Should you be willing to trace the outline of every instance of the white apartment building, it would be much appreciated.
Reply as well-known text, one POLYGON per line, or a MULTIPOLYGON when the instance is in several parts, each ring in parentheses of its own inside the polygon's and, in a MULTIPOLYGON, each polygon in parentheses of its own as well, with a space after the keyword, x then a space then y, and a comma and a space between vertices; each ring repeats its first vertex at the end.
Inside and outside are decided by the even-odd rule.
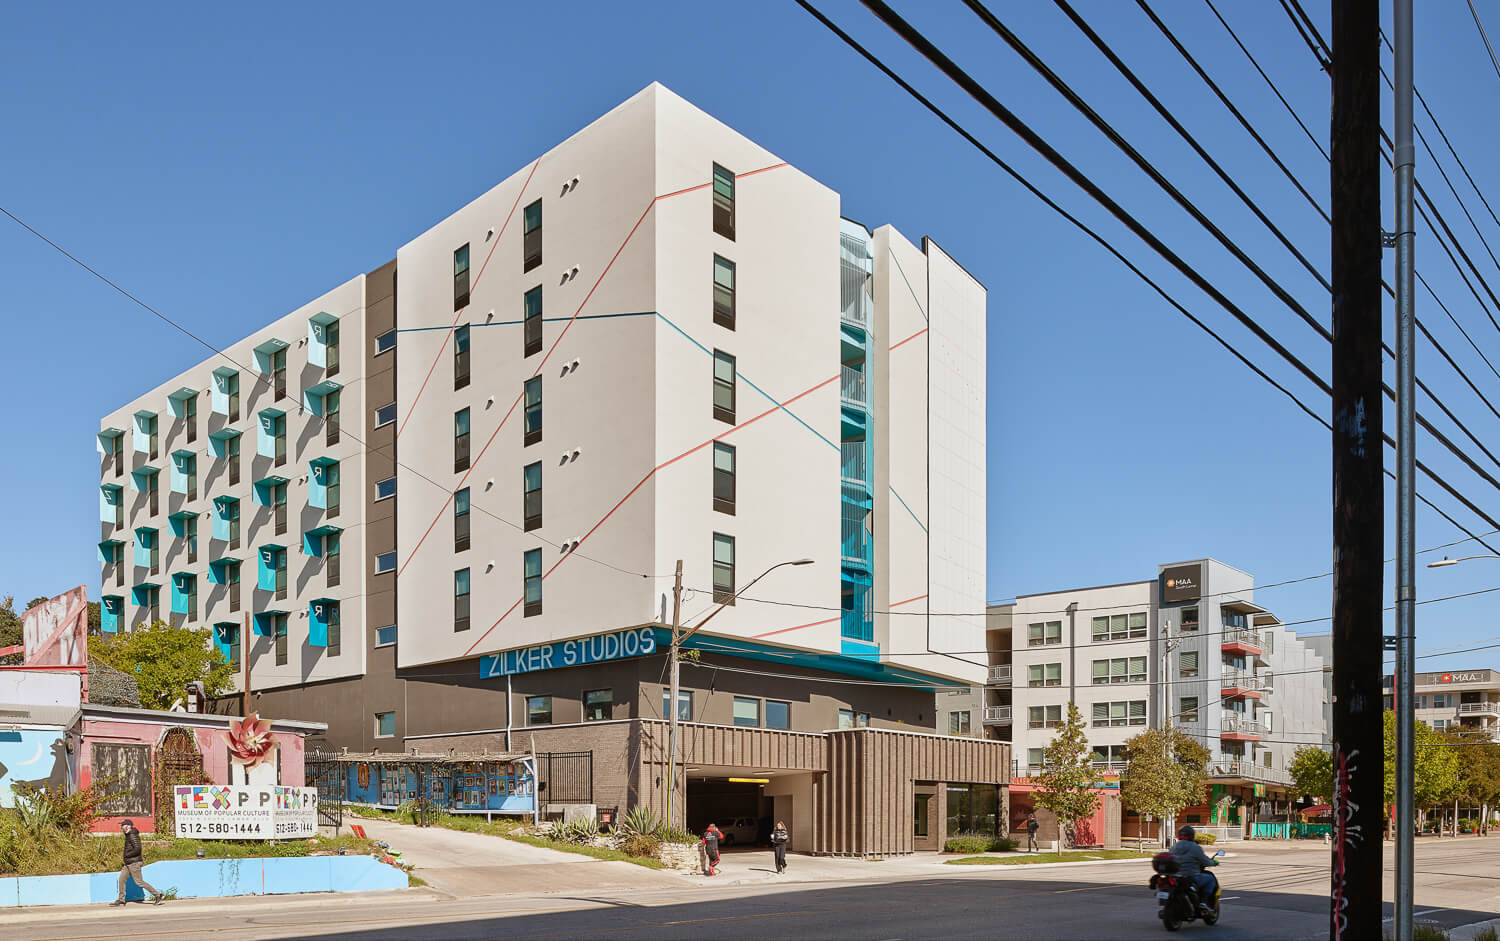
MULTIPOLYGON (((1439 731, 1456 730, 1468 733, 1487 733, 1492 739, 1500 729, 1500 672, 1488 669, 1464 670, 1416 673, 1414 688, 1416 719, 1439 731)), ((1388 675, 1384 680, 1386 709, 1392 708, 1392 678, 1388 675)))
POLYGON ((1270 612, 1254 602, 1253 577, 1211 558, 1159 566, 1155 580, 1020 596, 1014 603, 991 607, 992 662, 985 721, 989 734, 1013 743, 1019 775, 1034 774, 1071 701, 1081 710, 1101 774, 1124 769, 1124 742, 1148 727, 1160 727, 1165 718, 1208 745, 1216 794, 1247 790, 1252 797, 1267 797, 1267 786, 1284 790, 1290 779, 1286 767, 1296 746, 1326 741, 1323 660, 1270 612))
POLYGON ((695 813, 798 816, 793 840, 832 851, 899 852, 941 836, 942 821, 996 828, 1010 759, 1005 746, 970 740, 965 765, 904 736, 946 733, 933 689, 985 682, 982 624, 953 614, 984 611, 986 290, 933 242, 846 219, 837 193, 655 83, 398 248, 393 261, 348 283, 106 417, 100 434, 106 492, 121 454, 144 485, 120 511, 102 490, 104 584, 115 584, 118 630, 157 614, 157 589, 179 574, 215 586, 177 616, 223 629, 249 615, 253 692, 262 711, 327 721, 326 747, 507 752, 517 746, 594 752, 597 804, 661 803, 660 725, 673 708, 685 723, 749 736, 743 750, 683 752, 692 776, 671 793, 695 813), (879 731, 915 764, 891 783, 889 809, 902 823, 867 839, 830 823, 873 757, 808 746, 796 736, 879 731), (693 637, 677 704, 664 694, 674 568, 682 560, 684 627, 733 600, 693 637), (150 481, 178 449, 193 450, 201 480, 157 505, 150 481), (328 400, 361 417, 363 443, 324 438, 328 400), (187 529, 159 562, 149 549, 181 512, 201 519, 198 552, 187 529), (219 506, 240 507, 238 541, 205 538, 219 506), (205 438, 184 442, 185 403, 203 400, 205 438), (329 586, 329 547, 364 563, 329 586), (144 532, 124 577, 108 540, 127 541, 144 532), (239 376, 242 408, 221 400, 220 372, 239 376), (326 352, 329 329, 351 350, 334 373, 326 352), (326 506, 332 479, 346 494, 337 519, 326 506), (239 566, 253 586, 231 602, 239 566), (727 779, 747 775, 773 783, 743 787, 727 779), (246 464, 231 484, 232 452, 246 464))

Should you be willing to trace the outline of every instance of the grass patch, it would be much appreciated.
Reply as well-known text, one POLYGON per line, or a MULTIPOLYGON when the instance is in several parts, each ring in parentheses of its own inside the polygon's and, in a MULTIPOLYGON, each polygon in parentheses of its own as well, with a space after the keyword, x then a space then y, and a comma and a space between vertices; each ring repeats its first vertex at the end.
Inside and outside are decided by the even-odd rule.
POLYGON ((1118 859, 1142 859, 1149 855, 1130 850, 1087 850, 1064 853, 1030 853, 1001 856, 973 856, 945 861, 945 865, 995 865, 1008 866, 1064 862, 1088 862, 1118 859))

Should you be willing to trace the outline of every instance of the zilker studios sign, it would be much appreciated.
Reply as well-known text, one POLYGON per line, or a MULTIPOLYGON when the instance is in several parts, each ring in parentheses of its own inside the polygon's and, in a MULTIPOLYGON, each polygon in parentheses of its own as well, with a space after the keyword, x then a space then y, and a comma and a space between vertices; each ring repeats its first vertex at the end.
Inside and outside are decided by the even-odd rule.
POLYGON ((648 655, 657 651, 656 636, 653 628, 639 628, 550 643, 483 656, 480 661, 480 676, 486 679, 521 673, 575 666, 648 655))
POLYGON ((1167 604, 1195 601, 1202 597, 1203 577, 1202 566, 1197 564, 1167 568, 1160 575, 1160 603, 1167 604))

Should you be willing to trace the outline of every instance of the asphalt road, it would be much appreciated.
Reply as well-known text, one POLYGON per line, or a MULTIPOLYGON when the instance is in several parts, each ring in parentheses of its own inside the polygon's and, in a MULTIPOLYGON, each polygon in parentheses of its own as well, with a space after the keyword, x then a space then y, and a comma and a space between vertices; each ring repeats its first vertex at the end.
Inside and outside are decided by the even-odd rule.
MULTIPOLYGON (((18 922, 0 914, 0 934, 9 939, 215 938, 230 941, 255 938, 466 939, 734 939, 783 938, 828 939, 1156 938, 1166 934, 1155 917, 1155 901, 1144 885, 1146 866, 1132 863, 1022 870, 981 867, 934 867, 932 877, 804 883, 788 882, 724 885, 662 874, 661 888, 609 888, 548 894, 542 885, 532 894, 455 899, 429 889, 367 895, 186 901, 163 906, 48 914, 32 909, 18 922)), ((1222 939, 1306 939, 1327 937, 1327 850, 1300 848, 1248 851, 1224 864, 1224 918, 1213 928, 1194 923, 1181 936, 1222 939)), ((1500 907, 1500 839, 1419 846, 1418 910, 1422 918, 1452 927, 1494 918, 1500 907)))

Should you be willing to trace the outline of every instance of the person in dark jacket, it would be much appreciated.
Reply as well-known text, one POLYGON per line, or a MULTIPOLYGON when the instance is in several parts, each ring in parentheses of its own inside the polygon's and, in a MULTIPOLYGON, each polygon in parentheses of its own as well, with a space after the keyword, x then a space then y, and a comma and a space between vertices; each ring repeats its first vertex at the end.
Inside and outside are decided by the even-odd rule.
POLYGON ((719 846, 724 834, 711 822, 703 833, 702 844, 704 849, 707 865, 707 875, 712 876, 717 874, 716 869, 720 860, 719 846))
POLYGON ((777 874, 784 872, 786 868, 786 854, 789 835, 784 822, 778 821, 771 833, 770 839, 774 849, 776 869, 777 874))
POLYGON ((1036 837, 1039 827, 1039 823, 1034 812, 1028 814, 1026 820, 1025 827, 1027 834, 1028 843, 1027 852, 1035 852, 1038 848, 1036 837))
POLYGON ((110 905, 121 906, 126 904, 127 883, 132 880, 145 892, 152 897, 154 905, 160 905, 165 897, 146 881, 143 874, 143 860, 140 836, 131 819, 122 820, 121 828, 125 838, 122 869, 119 874, 117 899, 110 905))

